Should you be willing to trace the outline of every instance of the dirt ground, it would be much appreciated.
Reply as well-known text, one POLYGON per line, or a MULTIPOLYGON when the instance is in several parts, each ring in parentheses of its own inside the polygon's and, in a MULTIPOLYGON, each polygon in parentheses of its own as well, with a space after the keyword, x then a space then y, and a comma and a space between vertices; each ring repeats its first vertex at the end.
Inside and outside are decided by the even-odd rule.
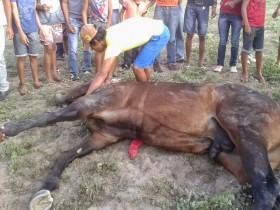
MULTIPOLYGON (((130 140, 127 140, 73 161, 63 173, 60 182, 60 188, 52 192, 54 203, 52 209, 59 210, 118 210, 199 209, 194 207, 204 198, 216 196, 228 199, 228 205, 223 207, 204 207, 200 209, 232 209, 230 202, 236 199, 229 199, 232 195, 236 195, 241 192, 237 180, 228 172, 205 155, 195 155, 168 151, 143 145, 140 149, 138 155, 133 161, 128 158, 128 151, 130 140), (193 207, 186 207, 185 202, 192 203, 193 207)), ((31 129, 7 140, 0 145, 0 210, 23 210, 28 209, 28 204, 32 196, 37 192, 59 154, 79 144, 87 132, 82 121, 62 122, 49 127, 31 129)), ((29 66, 26 64, 26 76, 31 94, 20 97, 18 90, 18 79, 15 60, 11 41, 7 41, 5 55, 7 63, 10 86, 10 93, 6 100, 0 104, 0 124, 10 121, 24 120, 43 112, 55 111, 60 108, 55 105, 53 96, 59 91, 66 90, 91 79, 93 75, 81 75, 81 81, 77 82, 70 81, 67 60, 57 62, 64 80, 60 83, 44 86, 38 90, 32 89, 32 81, 29 66)), ((239 74, 231 74, 226 70, 220 74, 214 73, 211 68, 215 64, 218 38, 217 31, 217 19, 210 22, 211 27, 208 36, 205 62, 207 69, 202 71, 194 66, 187 70, 182 64, 177 72, 170 72, 166 68, 162 74, 152 73, 152 81, 196 82, 200 83, 207 82, 230 82, 239 83, 239 74)), ((279 70, 273 66, 277 40, 274 35, 275 26, 266 31, 266 40, 270 43, 265 55, 267 60, 265 64, 266 72, 278 71, 278 74, 266 73, 269 85, 261 86, 251 77, 248 86, 272 97, 279 101, 279 70)), ((126 71, 118 68, 116 74, 125 81, 134 81, 134 77, 131 71, 126 71)), ((193 45, 193 64, 197 61, 198 51, 197 38, 193 45)), ((45 78, 42 66, 42 52, 39 58, 40 79, 44 82, 45 78)), ((165 53, 162 53, 163 63, 165 63, 165 53)), ((243 206, 238 209, 246 209, 251 207, 243 206)), ((79 55, 81 65, 81 48, 79 55)), ((251 73, 255 66, 251 65, 251 73)), ((275 175, 280 176, 277 170, 275 175)))

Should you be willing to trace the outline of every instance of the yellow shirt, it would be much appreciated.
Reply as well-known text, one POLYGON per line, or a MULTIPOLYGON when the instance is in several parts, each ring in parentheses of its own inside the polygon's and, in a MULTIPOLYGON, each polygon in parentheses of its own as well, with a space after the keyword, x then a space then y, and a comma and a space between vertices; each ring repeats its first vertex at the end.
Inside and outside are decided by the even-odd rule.
POLYGON ((152 36, 156 36, 160 35, 163 31, 164 27, 162 20, 156 20, 148 18, 142 17, 137 17, 133 18, 130 18, 126 20, 107 29, 106 41, 107 47, 105 53, 105 59, 111 58, 117 56, 122 52, 142 45, 148 42, 152 36))

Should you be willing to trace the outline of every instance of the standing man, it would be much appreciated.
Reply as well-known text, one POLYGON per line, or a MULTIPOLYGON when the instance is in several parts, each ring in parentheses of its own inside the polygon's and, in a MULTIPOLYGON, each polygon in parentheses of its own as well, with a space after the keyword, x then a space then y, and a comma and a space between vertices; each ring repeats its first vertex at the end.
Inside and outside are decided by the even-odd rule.
MULTIPOLYGON (((177 30, 179 30, 180 24, 180 19, 182 16, 181 1, 179 0, 151 0, 151 2, 147 5, 146 10, 148 10, 155 2, 156 4, 153 18, 158 20, 162 20, 163 22, 168 28, 170 32, 170 38, 166 46, 167 52, 167 68, 172 71, 177 70, 176 61, 177 47, 181 46, 176 42, 177 30)), ((162 72, 161 68, 159 64, 160 54, 159 54, 156 59, 153 66, 155 72, 162 72)))
POLYGON ((0 5, 0 101, 4 101, 8 94, 9 84, 7 80, 7 72, 5 60, 4 55, 5 42, 5 38, 4 25, 7 25, 6 33, 8 38, 11 39, 13 38, 12 21, 12 16, 11 5, 9 0, 1 0, 0 5), (5 14, 4 12, 5 9, 5 14))
POLYGON ((264 28, 265 18, 266 4, 266 0, 243 0, 241 11, 243 20, 243 46, 241 56, 242 70, 242 74, 240 78, 241 82, 247 82, 249 77, 248 72, 248 66, 247 62, 248 58, 248 54, 250 54, 250 50, 252 46, 255 52, 256 62, 256 77, 260 83, 265 83, 265 79, 262 75, 263 53, 264 43, 264 28))
POLYGON ((188 68, 190 65, 190 58, 192 45, 192 41, 194 33, 196 33, 196 28, 199 38, 199 56, 198 67, 202 68, 206 68, 203 65, 204 54, 205 50, 205 37, 207 33, 208 28, 209 14, 209 7, 212 6, 211 18, 212 17, 213 19, 216 15, 216 12, 217 0, 188 0, 185 11, 184 22, 184 26, 183 31, 187 34, 185 46, 186 50, 186 64, 188 68))
MULTIPOLYGON (((70 70, 70 79, 75 81, 80 79, 79 74, 79 66, 77 56, 78 45, 79 39, 79 34, 81 29, 83 25, 82 15, 82 11, 84 2, 84 0, 62 0, 61 5, 64 16, 66 28, 68 32, 68 62, 70 70)), ((83 61, 84 63, 83 67, 83 71, 91 71, 92 66, 91 65, 91 61, 92 55, 90 51, 84 51, 84 57, 83 61)))

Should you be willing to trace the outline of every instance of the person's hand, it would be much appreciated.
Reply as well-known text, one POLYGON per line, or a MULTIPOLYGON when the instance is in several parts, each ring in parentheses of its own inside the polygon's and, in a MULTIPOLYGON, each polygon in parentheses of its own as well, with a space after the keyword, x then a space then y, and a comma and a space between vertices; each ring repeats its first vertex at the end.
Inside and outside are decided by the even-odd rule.
POLYGON ((50 7, 45 4, 42 5, 42 10, 45 12, 49 12, 51 8, 52 7, 50 7))
POLYGON ((216 16, 216 5, 213 5, 212 8, 211 14, 211 18, 215 18, 216 16))
POLYGON ((68 24, 67 27, 67 31, 74 34, 76 31, 74 27, 70 24, 68 24))
POLYGON ((43 30, 39 30, 39 36, 41 41, 45 41, 46 39, 46 34, 44 30, 42 29, 43 30))
POLYGON ((251 27, 249 25, 245 25, 244 28, 244 32, 246 35, 250 35, 251 33, 251 27))
POLYGON ((28 38, 25 33, 21 32, 20 34, 19 32, 19 36, 21 41, 24 45, 29 45, 29 41, 28 38))
POLYGON ((235 5, 234 1, 230 1, 225 3, 225 7, 228 9, 233 9, 234 8, 236 4, 235 5))
POLYGON ((13 39, 14 34, 11 26, 8 26, 6 29, 6 34, 9 40, 10 38, 10 40, 13 39))

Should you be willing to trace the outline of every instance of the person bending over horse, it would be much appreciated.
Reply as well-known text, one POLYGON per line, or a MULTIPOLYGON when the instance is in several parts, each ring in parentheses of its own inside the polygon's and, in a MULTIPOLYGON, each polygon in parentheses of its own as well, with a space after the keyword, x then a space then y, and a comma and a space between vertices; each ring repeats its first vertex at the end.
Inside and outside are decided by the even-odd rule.
POLYGON ((91 49, 97 52, 105 52, 104 60, 101 66, 100 72, 97 72, 90 85, 86 95, 89 95, 97 89, 105 82, 110 82, 117 65, 117 58, 119 54, 125 51, 141 46, 141 49, 133 64, 132 68, 137 81, 142 82, 147 82, 150 78, 150 72, 149 68, 153 63, 156 56, 158 55, 169 40, 170 34, 168 29, 161 20, 156 20, 143 17, 135 17, 115 25, 107 29, 99 28, 97 32, 93 26, 85 25, 81 37, 85 44, 90 43, 91 49))

